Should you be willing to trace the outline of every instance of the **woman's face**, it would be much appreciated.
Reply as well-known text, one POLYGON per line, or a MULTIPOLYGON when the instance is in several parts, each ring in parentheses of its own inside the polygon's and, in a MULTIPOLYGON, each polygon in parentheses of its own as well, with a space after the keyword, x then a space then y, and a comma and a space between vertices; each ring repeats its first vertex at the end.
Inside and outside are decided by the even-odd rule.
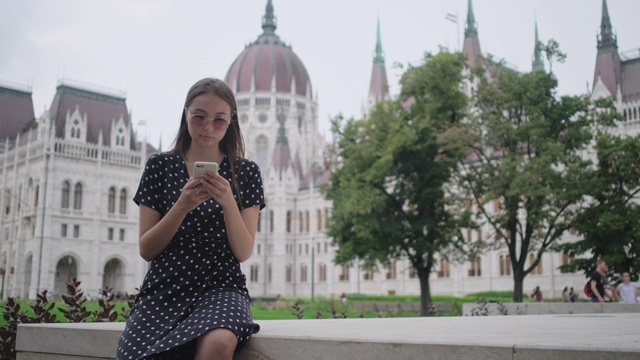
POLYGON ((218 95, 211 93, 206 93, 196 97, 185 110, 186 117, 189 133, 192 138, 192 145, 207 147, 217 147, 219 143, 225 136, 231 120, 231 106, 218 95))

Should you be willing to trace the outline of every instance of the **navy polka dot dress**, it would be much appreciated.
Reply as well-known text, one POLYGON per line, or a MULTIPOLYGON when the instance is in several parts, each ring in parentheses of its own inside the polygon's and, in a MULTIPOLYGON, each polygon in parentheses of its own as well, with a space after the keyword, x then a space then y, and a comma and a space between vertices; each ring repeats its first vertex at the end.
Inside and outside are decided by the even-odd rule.
MULTIPOLYGON (((238 351, 243 347, 250 335, 259 331, 259 326, 252 321, 249 293, 246 288, 246 279, 240 268, 239 262, 232 254, 227 237, 222 208, 215 200, 210 199, 200 205, 186 216, 177 232, 165 249, 150 262, 148 270, 119 342, 117 353, 117 360, 134 359, 194 359, 197 337, 212 329, 225 328, 234 332, 238 338, 238 351)), ((189 177, 185 162, 180 156, 163 153, 154 155, 149 158, 134 200, 138 205, 143 204, 157 211, 164 216, 178 199, 189 177)), ((241 194, 242 209, 258 205, 261 209, 265 206, 260 170, 254 162, 239 158, 236 162, 236 174, 241 194)), ((226 156, 219 168, 219 174, 225 177, 234 188, 229 162, 226 156)))

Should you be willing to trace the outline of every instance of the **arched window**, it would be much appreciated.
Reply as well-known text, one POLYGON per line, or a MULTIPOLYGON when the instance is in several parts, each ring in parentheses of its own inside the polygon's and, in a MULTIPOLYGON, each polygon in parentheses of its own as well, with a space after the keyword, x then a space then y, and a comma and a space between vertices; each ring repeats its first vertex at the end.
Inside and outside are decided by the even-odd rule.
POLYGON ((70 185, 69 181, 64 181, 62 185, 62 187, 61 208, 65 209, 69 208, 70 189, 70 185))
POLYGON ((395 261, 391 261, 388 266, 387 268, 386 279, 391 280, 395 280, 397 276, 396 267, 396 263, 395 261))
POLYGON ((286 268, 286 282, 289 283, 292 281, 292 267, 291 265, 287 265, 286 268))
POLYGON ((471 257, 470 262, 470 266, 468 272, 468 276, 471 277, 477 277, 481 276, 482 271, 481 268, 482 264, 481 263, 481 258, 478 256, 474 256, 476 257, 471 257))
POLYGON ((75 184, 74 191, 74 209, 78 210, 82 209, 82 186, 79 182, 75 184))
POLYGON ((120 192, 119 207, 119 213, 122 214, 126 214, 127 206, 127 193, 126 189, 122 188, 120 192))
POLYGON ((266 173, 268 165, 268 141, 266 136, 260 135, 256 140, 256 152, 257 156, 256 161, 258 165, 263 172, 266 173))
POLYGON ((292 215, 291 211, 287 211, 286 224, 286 231, 287 233, 291 233, 292 227, 292 215))
POLYGON ((307 282, 307 265, 305 264, 301 264, 300 269, 301 273, 300 274, 300 282, 307 282))
POLYGON ((326 264, 322 263, 319 266, 319 282, 326 282, 327 278, 327 268, 326 264))
POLYGON ((505 275, 505 260, 503 255, 500 255, 499 260, 500 275, 503 276, 505 275))
POLYGON ((341 268, 341 272, 339 276, 339 281, 349 281, 349 267, 345 265, 342 265, 341 268))
POLYGON ((112 187, 109 189, 108 196, 108 213, 115 213, 116 190, 115 188, 116 187, 112 187))
POLYGON ((258 282, 258 275, 259 265, 257 264, 252 264, 250 270, 250 282, 258 282))
POLYGON ((304 213, 301 211, 300 210, 298 215, 299 223, 299 233, 302 233, 304 229, 304 213))
MULTIPOLYGON (((535 275, 539 275, 542 274, 542 259, 540 259, 540 261, 536 266, 531 272, 531 274, 535 275)), ((530 254, 529 261, 530 259, 530 266, 531 266, 535 263, 536 259, 536 257, 534 254, 530 254)))
POLYGON ((80 128, 77 128, 76 131, 76 138, 80 139, 81 137, 81 132, 80 128))
POLYGON ((269 231, 272 232, 273 232, 274 228, 274 214, 273 210, 270 210, 269 215, 269 231))

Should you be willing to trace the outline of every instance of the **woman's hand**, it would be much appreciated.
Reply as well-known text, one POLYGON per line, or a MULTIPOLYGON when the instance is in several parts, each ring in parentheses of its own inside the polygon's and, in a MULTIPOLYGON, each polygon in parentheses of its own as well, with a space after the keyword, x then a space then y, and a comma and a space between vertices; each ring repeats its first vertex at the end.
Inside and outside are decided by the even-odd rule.
POLYGON ((185 185, 182 190, 182 192, 176 204, 179 204, 185 208, 189 212, 194 209, 203 202, 212 197, 204 188, 202 184, 202 180, 198 179, 190 178, 185 185))
POLYGON ((222 206, 223 210, 229 206, 236 206, 236 204, 230 184, 228 180, 216 172, 207 172, 200 180, 200 185, 205 193, 217 201, 222 206))

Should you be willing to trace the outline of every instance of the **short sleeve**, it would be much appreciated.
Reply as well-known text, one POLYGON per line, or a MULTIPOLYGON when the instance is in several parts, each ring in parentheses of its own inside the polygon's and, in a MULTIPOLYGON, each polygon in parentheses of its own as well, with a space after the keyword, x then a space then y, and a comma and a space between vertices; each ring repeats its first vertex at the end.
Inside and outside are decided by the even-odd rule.
POLYGON ((143 204, 150 208, 155 210, 162 214, 165 214, 165 207, 160 196, 163 185, 164 173, 166 170, 166 165, 162 155, 154 154, 148 159, 141 177, 138 189, 133 199, 134 202, 138 205, 143 204))
POLYGON ((240 171, 238 176, 241 194, 241 209, 249 208, 254 206, 259 205, 261 210, 265 207, 264 190, 262 181, 261 172, 258 166, 255 162, 245 159, 243 159, 240 166, 240 171))

